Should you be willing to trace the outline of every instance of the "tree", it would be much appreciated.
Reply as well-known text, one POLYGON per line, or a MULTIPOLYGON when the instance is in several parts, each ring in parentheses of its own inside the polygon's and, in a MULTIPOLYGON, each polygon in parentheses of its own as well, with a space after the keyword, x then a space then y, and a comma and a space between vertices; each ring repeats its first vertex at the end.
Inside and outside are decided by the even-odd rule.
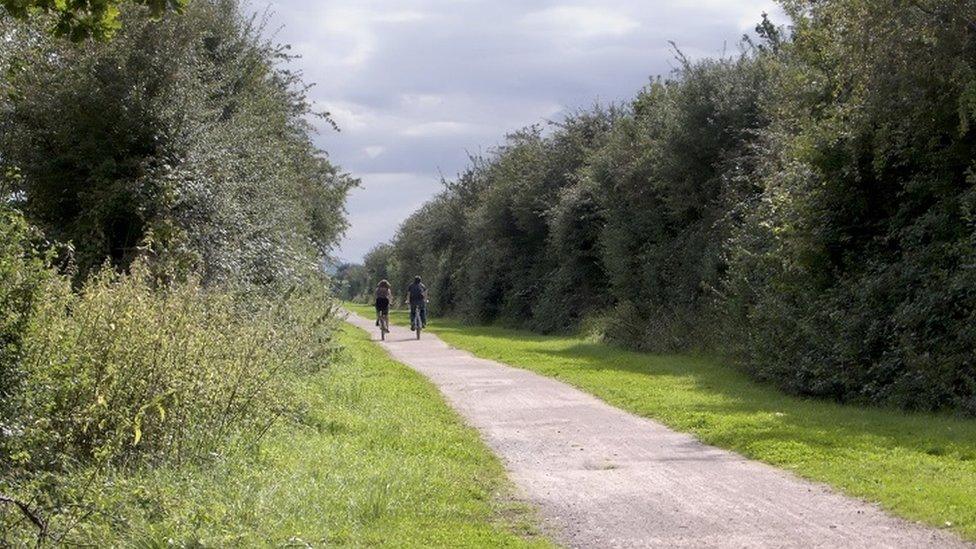
POLYGON ((974 223, 976 136, 972 123, 976 114, 976 42, 972 20, 976 5, 970 0, 931 0, 923 2, 875 2, 868 0, 837 0, 826 2, 786 1, 795 23, 792 41, 782 47, 768 108, 776 117, 756 145, 763 155, 757 180, 763 192, 732 248, 732 294, 742 332, 748 363, 759 376, 776 381, 792 391, 847 400, 892 403, 915 409, 961 407, 976 413, 976 380, 972 359, 976 344, 976 281, 972 267, 976 254, 976 227, 974 223))
MULTIPOLYGON (((54 22, 51 30, 56 34, 78 41, 88 38, 103 39, 112 36, 120 28, 120 5, 124 0, 0 0, 0 5, 13 16, 24 19, 35 14, 45 14, 51 16, 54 22)), ((168 11, 180 12, 186 7, 188 0, 136 0, 136 3, 147 6, 153 16, 159 16, 168 11)))
POLYGON ((365 267, 361 264, 347 263, 343 263, 338 266, 333 277, 333 291, 341 300, 352 301, 362 299, 369 288, 367 275, 365 267))
POLYGON ((142 8, 130 6, 120 14, 124 25, 113 40, 79 47, 48 37, 30 22, 15 22, 14 39, 36 45, 30 48, 0 47, 0 66, 10 67, 12 93, 0 97, 0 165, 19 174, 14 189, 28 218, 56 240, 73 243, 80 279, 106 261, 125 270, 137 255, 152 255, 160 269, 200 273, 208 284, 236 280, 260 283, 295 280, 319 266, 345 228, 343 205, 347 190, 356 182, 330 163, 311 142, 309 117, 314 116, 299 75, 282 66, 289 58, 285 48, 262 39, 260 22, 244 16, 234 1, 201 1, 192 3, 182 16, 151 20, 142 8))

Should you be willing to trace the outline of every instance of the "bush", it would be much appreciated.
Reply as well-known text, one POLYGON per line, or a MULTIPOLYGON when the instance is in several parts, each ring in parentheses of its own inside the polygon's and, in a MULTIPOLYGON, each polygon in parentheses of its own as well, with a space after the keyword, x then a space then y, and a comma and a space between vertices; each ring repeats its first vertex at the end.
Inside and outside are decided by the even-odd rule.
POLYGON ((19 361, 22 346, 23 334, 36 303, 43 297, 42 290, 44 285, 54 275, 48 267, 49 258, 39 246, 40 234, 30 226, 18 211, 0 205, 0 417, 9 406, 12 387, 16 381, 16 365, 19 361))
POLYGON ((252 445, 278 417, 299 412, 289 390, 295 377, 325 367, 332 351, 333 309, 322 284, 310 284, 271 298, 265 291, 235 292, 202 288, 196 280, 160 286, 138 262, 128 276, 105 269, 92 276, 76 294, 67 277, 48 273, 37 287, 46 298, 34 301, 23 329, 16 383, 5 400, 0 466, 4 489, 34 502, 57 523, 64 509, 86 509, 97 496, 97 486, 81 489, 72 479, 162 464, 191 464, 226 451, 230 445, 252 445))
POLYGON ((742 355, 751 371, 794 392, 857 402, 886 403, 917 410, 953 408, 972 411, 976 388, 976 293, 974 289, 974 179, 976 138, 972 97, 976 88, 976 41, 962 2, 934 1, 904 6, 860 0, 838 0, 816 4, 787 3, 795 18, 794 36, 775 60, 776 84, 770 90, 768 109, 776 114, 773 124, 756 138, 761 198, 745 207, 745 223, 727 247, 732 258, 728 284, 733 305, 731 341, 742 341, 742 355))
POLYGON ((0 17, 0 71, 0 168, 15 168, 19 175, 12 187, 28 219, 54 240, 73 243, 79 281, 100 268, 107 258, 118 269, 125 269, 150 245, 158 260, 201 274, 207 284, 246 280, 257 283, 298 280, 317 269, 346 226, 343 207, 347 191, 355 182, 327 160, 311 141, 313 113, 301 75, 287 68, 288 48, 267 41, 259 21, 244 15, 237 1, 205 0, 191 2, 184 13, 151 19, 146 8, 124 3, 120 17, 122 27, 111 41, 74 44, 44 34, 44 24, 0 17))
POLYGON ((126 1, 119 9, 120 28, 112 40, 71 43, 48 34, 50 15, 17 20, 0 14, 0 258, 0 516, 0 546, 24 544, 35 534, 8 495, 51 521, 47 538, 57 543, 85 543, 71 532, 89 526, 94 512, 102 523, 123 520, 112 503, 117 486, 128 485, 151 508, 156 500, 137 484, 140 468, 202 466, 234 450, 250 449, 278 417, 302 412, 291 391, 295 379, 328 365, 335 319, 319 268, 345 228, 343 201, 353 182, 312 145, 311 107, 300 75, 282 66, 290 59, 287 48, 267 41, 260 21, 246 16, 236 0, 193 1, 183 13, 155 19, 146 7, 126 1), (62 249, 44 241, 43 237, 65 243, 64 266, 52 264, 62 249))

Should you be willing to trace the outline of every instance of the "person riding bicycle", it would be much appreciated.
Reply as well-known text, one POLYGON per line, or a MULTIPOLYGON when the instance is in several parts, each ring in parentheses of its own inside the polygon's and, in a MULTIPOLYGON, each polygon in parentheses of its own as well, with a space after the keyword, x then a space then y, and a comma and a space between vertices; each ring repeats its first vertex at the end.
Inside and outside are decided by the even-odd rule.
POLYGON ((427 288, 422 284, 420 276, 415 276, 414 281, 407 289, 407 296, 410 307, 411 330, 415 330, 417 326, 416 322, 419 316, 420 327, 425 329, 427 320, 426 304, 427 300, 427 288))
POLYGON ((385 317, 389 315, 389 309, 393 297, 391 285, 387 280, 384 279, 379 282, 375 291, 375 306, 377 314, 377 318, 376 325, 379 326, 379 317, 384 316, 385 317))

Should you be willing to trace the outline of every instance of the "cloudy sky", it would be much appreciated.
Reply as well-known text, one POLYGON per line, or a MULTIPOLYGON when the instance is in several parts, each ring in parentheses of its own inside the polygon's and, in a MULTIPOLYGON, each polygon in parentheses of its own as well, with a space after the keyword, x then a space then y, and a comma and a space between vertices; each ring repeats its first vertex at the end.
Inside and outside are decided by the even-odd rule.
MULTIPOLYGON (((344 260, 358 261, 375 244, 390 239, 400 222, 440 189, 441 173, 450 179, 465 166, 469 153, 488 152, 507 132, 537 122, 559 118, 560 113, 595 104, 623 101, 633 96, 652 76, 669 74, 675 66, 671 40, 691 58, 736 52, 741 34, 751 31, 763 12, 779 14, 772 0, 609 0, 605 1, 411 0, 252 0, 252 9, 270 11, 277 41, 290 43, 307 80, 316 84, 310 93, 319 109, 329 111, 341 130, 339 134, 323 124, 316 139, 335 163, 362 180, 362 187, 353 192, 348 203, 351 225, 337 255, 344 260)), ((773 16, 776 23, 785 23, 783 16, 773 16)))

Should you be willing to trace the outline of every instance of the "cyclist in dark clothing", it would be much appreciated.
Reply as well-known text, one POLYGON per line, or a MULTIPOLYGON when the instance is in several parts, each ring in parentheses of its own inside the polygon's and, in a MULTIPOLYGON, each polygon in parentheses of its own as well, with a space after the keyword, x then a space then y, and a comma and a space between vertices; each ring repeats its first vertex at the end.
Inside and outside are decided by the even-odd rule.
POLYGON ((388 319, 390 305, 393 298, 393 294, 390 283, 386 279, 379 281, 375 293, 375 307, 377 314, 376 326, 380 326, 380 317, 387 317, 388 319))
POLYGON ((420 328, 425 328, 427 319, 426 316, 427 288, 422 284, 420 276, 416 276, 413 283, 407 288, 407 296, 410 307, 411 330, 416 329, 416 324, 419 315, 420 328))

